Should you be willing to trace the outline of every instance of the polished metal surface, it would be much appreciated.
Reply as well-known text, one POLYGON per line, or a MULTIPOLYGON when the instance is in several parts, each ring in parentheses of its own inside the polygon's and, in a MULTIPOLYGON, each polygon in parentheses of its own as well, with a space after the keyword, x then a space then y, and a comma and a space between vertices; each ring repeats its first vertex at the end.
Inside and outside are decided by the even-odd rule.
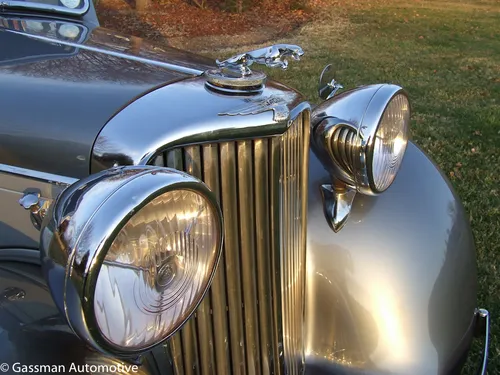
POLYGON ((323 70, 321 74, 319 79, 318 92, 319 97, 324 100, 328 100, 335 96, 337 91, 344 88, 340 83, 336 81, 334 76, 334 72, 332 68, 332 64, 328 64, 323 70))
POLYGON ((68 186, 78 180, 70 178, 12 166, 0 164, 0 200, 2 203, 2 210, 5 214, 0 218, 0 248, 20 247, 37 249, 40 235, 39 231, 35 228, 31 219, 31 215, 25 211, 18 201, 27 193, 40 194, 40 199, 49 203, 63 190, 68 186))
POLYGON ((258 94, 263 90, 267 77, 265 73, 258 71, 252 72, 247 75, 243 75, 231 73, 231 74, 226 73, 220 69, 212 69, 205 72, 205 76, 207 80, 206 83, 207 88, 222 94, 233 95, 258 94))
POLYGON ((41 198, 40 193, 38 192, 29 192, 24 194, 22 198, 19 199, 19 204, 26 210, 30 211, 30 217, 34 227, 38 230, 42 229, 41 228, 42 222, 51 203, 49 200, 41 198))
POLYGON ((12 176, 12 179, 21 178, 28 180, 32 180, 57 186, 64 188, 72 184, 77 181, 77 179, 69 177, 47 173, 35 170, 8 165, 4 164, 0 164, 0 172, 5 178, 7 175, 12 176))
POLYGON ((283 345, 286 373, 292 375, 299 375, 303 374, 305 362, 304 353, 305 330, 304 323, 305 307, 302 301, 305 301, 306 273, 307 195, 309 140, 309 129, 310 121, 308 111, 303 116, 298 118, 296 122, 282 138, 282 155, 281 200, 281 212, 280 216, 281 228, 281 283, 283 334, 283 345))
POLYGON ((274 111, 270 110, 247 116, 219 115, 225 113, 231 113, 256 100, 281 97, 285 100, 290 118, 294 118, 302 111, 309 106, 300 94, 280 84, 269 81, 262 92, 249 98, 245 96, 231 96, 218 94, 205 88, 205 77, 197 77, 176 82, 152 91, 133 102, 118 113, 110 120, 98 135, 92 153, 91 174, 118 165, 147 164, 154 156, 168 149, 187 144, 222 142, 283 134, 289 126, 289 120, 274 121, 274 111), (196 103, 196 110, 193 110, 193 103, 196 103), (137 124, 146 124, 138 127, 137 124))
POLYGON ((223 71, 229 71, 239 73, 242 77, 253 74, 249 67, 254 63, 263 65, 270 68, 278 67, 282 69, 287 69, 288 65, 287 57, 290 57, 294 60, 300 60, 300 58, 304 53, 301 47, 296 45, 282 44, 278 44, 239 54, 222 61, 217 60, 216 62, 218 67, 223 71))
POLYGON ((56 2, 48 0, 44 1, 39 1, 7 0, 2 0, 0 3, 0 11, 12 9, 15 10, 34 11, 38 11, 52 13, 53 16, 62 16, 66 15, 77 16, 83 16, 89 9, 90 5, 89 0, 78 0, 75 6, 73 3, 71 7, 64 6, 64 2, 56 2))
POLYGON ((309 112, 306 108, 290 125, 289 129, 282 135, 269 138, 203 144, 170 149, 152 158, 151 163, 180 169, 203 179, 219 198, 225 219, 225 240, 220 265, 205 302, 213 309, 211 315, 201 306, 184 328, 168 342, 177 374, 300 374, 303 366, 305 275, 306 186, 309 137, 309 112), (194 334, 198 341, 186 341, 185 337, 194 334))
POLYGON ((289 97, 280 93, 279 95, 272 95, 265 97, 247 98, 245 104, 240 107, 234 108, 229 111, 219 113, 219 116, 243 116, 254 115, 269 111, 273 111, 273 121, 277 122, 280 121, 286 121, 290 115, 290 110, 288 106, 289 97))
MULTIPOLYGON (((107 357, 92 350, 77 336, 72 331, 55 305, 44 279, 39 264, 39 252, 35 250, 17 249, 1 249, 0 254, 0 292, 4 291, 0 298, 0 361, 3 365, 2 372, 8 374, 33 372, 46 373, 67 373, 76 372, 87 373, 84 366, 105 366, 109 369, 119 368, 118 374, 163 375, 173 374, 165 367, 158 369, 157 361, 149 354, 143 357, 140 365, 135 367, 116 358, 107 357), (23 365, 32 365, 31 370, 23 365)), ((110 373, 100 370, 91 373, 99 374, 110 373)))
POLYGON ((300 46, 284 44, 278 44, 239 54, 223 61, 215 60, 219 69, 212 69, 205 72, 208 87, 215 90, 224 92, 228 94, 257 93, 261 91, 266 80, 267 76, 263 72, 253 71, 249 67, 255 63, 263 65, 270 68, 278 67, 286 70, 288 66, 287 56, 299 61, 304 53, 300 46))
POLYGON ((486 375, 487 372, 488 358, 490 342, 490 326, 491 324, 489 311, 485 309, 478 309, 476 312, 479 322, 476 324, 484 330, 483 332, 479 332, 480 335, 484 335, 484 346, 482 355, 482 359, 477 373, 479 375, 486 375))
MULTIPOLYGON (((205 185, 188 174, 166 168, 149 166, 121 167, 108 170, 92 175, 73 184, 62 193, 51 207, 41 232, 40 250, 44 275, 49 284, 56 305, 65 316, 71 327, 84 341, 100 351, 120 355, 135 355, 148 349, 126 351, 121 347, 117 347, 103 337, 99 331, 94 313, 94 292, 100 267, 110 245, 118 231, 129 219, 131 213, 135 212, 161 193, 178 189, 192 190, 204 196, 217 214, 218 232, 222 234, 222 218, 216 199, 205 185)), ((204 292, 192 307, 187 319, 204 297, 204 292)), ((212 273, 207 285, 207 290, 213 276, 212 273)))
POLYGON ((311 154, 309 166, 309 198, 307 243, 306 368, 310 374, 423 374, 430 375, 445 374, 456 365, 457 358, 465 353, 472 339, 469 333, 475 319, 477 284, 474 243, 467 215, 447 180, 425 154, 410 142, 399 173, 391 187, 383 194, 376 196, 357 195, 353 202, 348 222, 339 233, 333 233, 324 217, 320 186, 329 183, 331 178, 315 155, 311 154))
POLYGON ((114 114, 143 94, 159 86, 190 76, 161 66, 149 64, 149 60, 168 61, 173 64, 183 64, 190 69, 206 68, 195 58, 191 60, 191 55, 168 47, 156 47, 139 38, 129 37, 101 28, 89 29, 79 23, 35 17, 12 17, 1 14, 0 19, 0 79, 3 91, 7 93, 0 102, 0 163, 63 176, 82 178, 89 174, 92 147, 100 131, 114 114), (75 29, 74 40, 61 35, 60 30, 75 29), (147 60, 142 62, 133 59, 134 55, 147 60), (83 49, 82 45, 93 46, 94 50, 83 49), (110 50, 132 58, 108 53, 110 50), (70 41, 74 46, 63 44, 70 41))
POLYGON ((340 231, 347 221, 347 219, 351 210, 353 201, 356 195, 357 191, 346 186, 337 186, 336 188, 331 184, 323 184, 321 187, 321 191, 323 202, 325 216, 329 225, 334 232, 340 231))
POLYGON ((370 176, 370 168, 372 164, 375 135, 385 110, 392 98, 399 94, 407 96, 401 87, 388 84, 379 84, 361 87, 345 92, 322 103, 314 109, 312 117, 313 139, 313 148, 333 177, 342 181, 347 184, 356 188, 361 194, 374 195, 382 193, 382 191, 377 190, 370 176))

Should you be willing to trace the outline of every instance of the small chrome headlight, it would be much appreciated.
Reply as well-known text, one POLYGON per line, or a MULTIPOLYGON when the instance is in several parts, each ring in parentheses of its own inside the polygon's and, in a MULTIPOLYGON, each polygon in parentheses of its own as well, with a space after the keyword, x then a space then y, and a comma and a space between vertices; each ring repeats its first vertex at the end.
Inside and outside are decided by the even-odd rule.
POLYGON ((407 97, 402 94, 397 94, 391 101, 384 113, 378 129, 375 134, 374 144, 369 169, 374 190, 379 191, 384 191, 391 185, 401 165, 408 141, 408 131, 410 118, 409 103, 407 97))
POLYGON ((400 90, 393 92, 395 88, 388 85, 388 87, 382 87, 377 93, 368 107, 364 118, 358 130, 358 140, 360 147, 360 158, 356 175, 357 179, 358 191, 367 194, 377 194, 386 190, 393 182, 401 165, 408 141, 410 118, 410 108, 408 99, 405 93, 400 90))
POLYGON ((341 94, 322 104, 313 112, 314 139, 317 152, 334 178, 356 188, 361 193, 371 195, 379 194, 386 190, 393 182, 401 165, 408 141, 410 118, 410 107, 407 95, 399 86, 391 85, 373 85, 355 89, 341 94))
POLYGON ((43 269, 55 301, 75 332, 86 341, 103 352, 126 355, 140 353, 163 341, 179 329, 195 310, 210 285, 220 255, 222 238, 222 216, 214 196, 202 182, 182 172, 159 167, 123 167, 102 172, 79 181, 64 191, 56 201, 42 229, 41 251, 43 269))

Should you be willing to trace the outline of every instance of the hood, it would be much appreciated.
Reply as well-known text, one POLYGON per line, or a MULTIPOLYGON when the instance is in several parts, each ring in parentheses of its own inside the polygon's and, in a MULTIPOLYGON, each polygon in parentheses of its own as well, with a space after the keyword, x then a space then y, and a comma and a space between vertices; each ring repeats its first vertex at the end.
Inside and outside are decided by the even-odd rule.
POLYGON ((2 86, 0 93, 0 163, 66 176, 81 178, 89 174, 91 148, 98 134, 110 118, 137 98, 154 89, 172 82, 199 75, 214 65, 210 60, 169 47, 157 47, 139 38, 126 36, 100 27, 89 29, 84 24, 57 20, 11 17, 0 17, 0 79, 2 86))

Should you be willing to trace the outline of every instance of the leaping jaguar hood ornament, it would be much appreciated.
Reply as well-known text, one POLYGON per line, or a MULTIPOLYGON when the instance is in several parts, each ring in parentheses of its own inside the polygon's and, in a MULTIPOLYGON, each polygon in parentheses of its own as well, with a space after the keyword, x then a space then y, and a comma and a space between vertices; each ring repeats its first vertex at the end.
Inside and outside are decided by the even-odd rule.
POLYGON ((242 92, 252 93, 260 91, 267 77, 264 73, 253 71, 249 67, 255 63, 263 65, 270 68, 276 68, 287 69, 288 65, 288 56, 297 61, 305 54, 300 46, 287 44, 278 44, 235 55, 223 61, 215 60, 219 69, 210 70, 205 73, 207 77, 207 86, 218 91, 244 93, 242 92))

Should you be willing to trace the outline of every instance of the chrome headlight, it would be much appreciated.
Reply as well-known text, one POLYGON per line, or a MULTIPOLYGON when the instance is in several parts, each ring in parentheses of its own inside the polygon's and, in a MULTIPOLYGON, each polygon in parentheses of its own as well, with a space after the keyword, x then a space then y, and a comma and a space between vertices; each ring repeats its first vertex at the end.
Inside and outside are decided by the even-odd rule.
POLYGON ((334 178, 356 188, 356 190, 364 194, 375 195, 383 192, 392 184, 401 165, 408 141, 410 118, 410 107, 407 95, 399 86, 391 85, 372 85, 349 91, 321 104, 313 113, 313 125, 317 125, 314 130, 314 140, 321 157, 334 178))
POLYGON ((210 285, 221 252, 222 232, 222 216, 214 196, 204 184, 193 177, 178 171, 155 167, 123 167, 102 172, 79 181, 63 192, 51 209, 41 233, 42 266, 55 301, 75 332, 86 341, 101 351, 123 355, 140 353, 163 341, 179 329, 195 310, 210 285))

